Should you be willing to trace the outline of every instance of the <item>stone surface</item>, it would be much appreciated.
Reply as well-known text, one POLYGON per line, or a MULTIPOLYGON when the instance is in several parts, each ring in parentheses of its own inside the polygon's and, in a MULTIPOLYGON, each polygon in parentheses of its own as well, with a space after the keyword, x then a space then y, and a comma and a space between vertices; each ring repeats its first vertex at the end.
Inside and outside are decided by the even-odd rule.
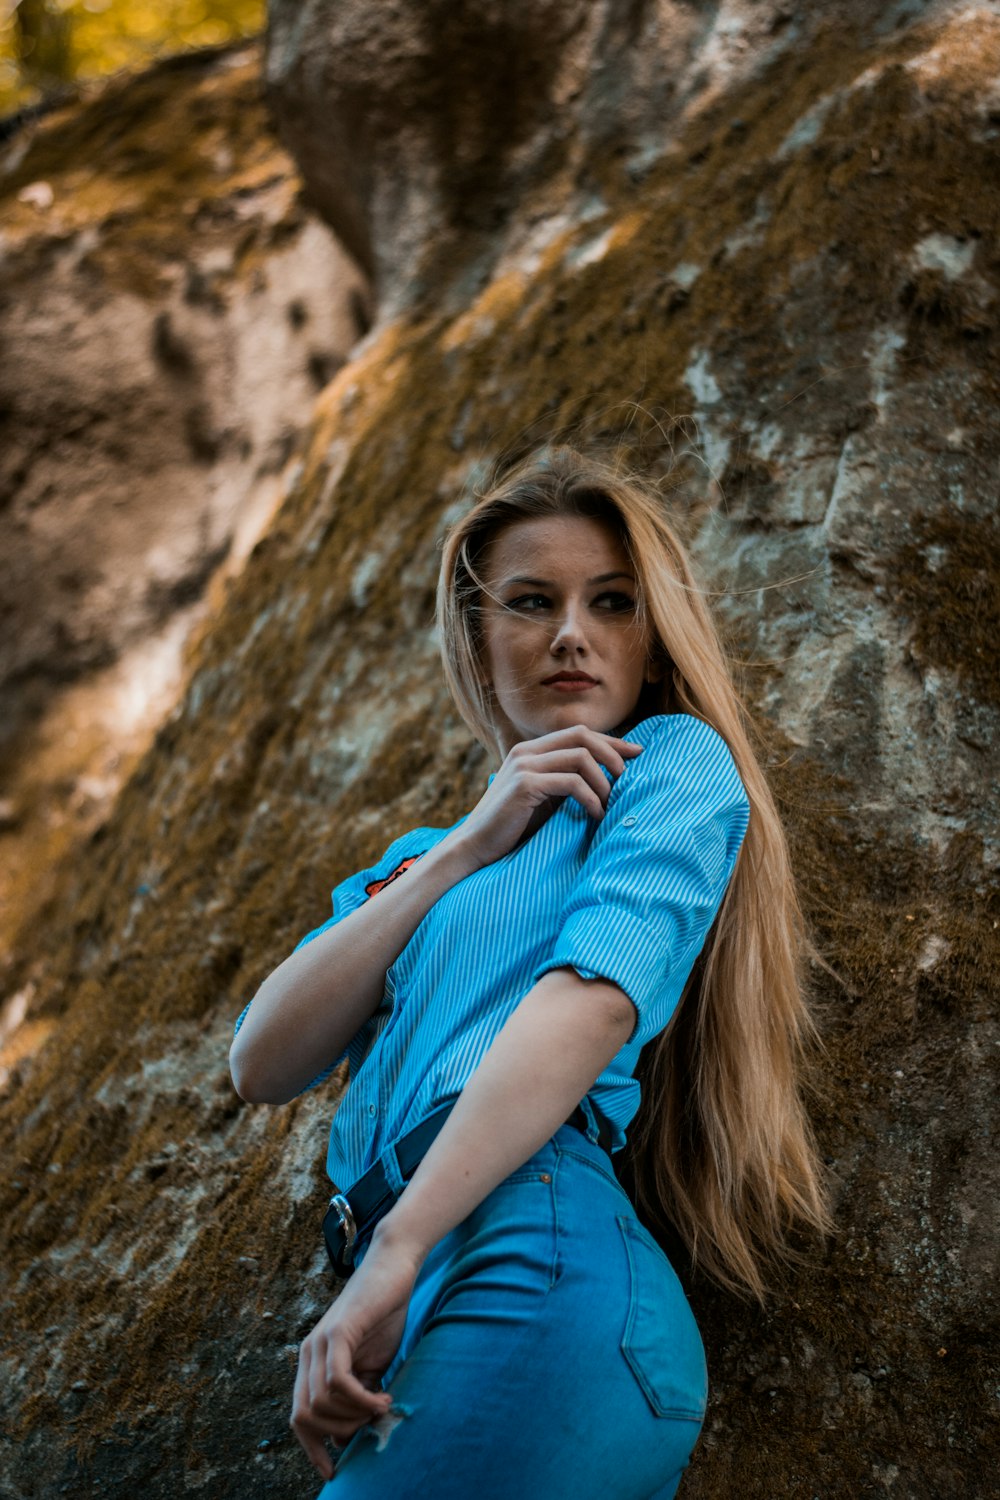
POLYGON ((873 19, 837 6, 635 6, 618 51, 579 42, 582 15, 595 29, 627 14, 609 6, 553 9, 558 55, 509 155, 487 129, 481 174, 462 158, 473 218, 448 211, 440 184, 460 146, 430 128, 447 87, 454 121, 482 119, 482 61, 454 67, 475 19, 509 17, 515 38, 533 23, 526 7, 463 5, 414 52, 414 4, 371 10, 304 4, 297 34, 283 0, 274 13, 268 79, 316 200, 376 270, 382 299, 373 330, 318 400, 296 482, 199 645, 188 691, 81 859, 61 872, 42 958, 25 942, 11 984, 54 1037, 20 1072, 0 1119, 7 1280, 3 1396, 12 1492, 35 1496, 117 1480, 127 1493, 231 1495, 300 1496, 313 1478, 285 1433, 294 1348, 330 1295, 319 1244, 324 1136, 339 1082, 279 1112, 240 1106, 226 1078, 231 1020, 270 969, 328 912, 328 890, 408 826, 450 823, 480 795, 489 768, 445 700, 431 623, 439 535, 489 460, 553 436, 608 440, 655 474, 697 557, 753 703, 824 969, 813 974, 825 1038, 813 1111, 834 1182, 839 1233, 754 1311, 693 1281, 713 1382, 705 1433, 681 1492, 707 1497, 980 1496, 995 1466, 997 970, 997 534, 998 18, 993 6, 895 5, 873 19), (590 116, 554 80, 574 57, 581 94, 608 100, 590 116), (540 149, 554 118, 566 125, 562 146, 540 149), (656 97, 668 57, 674 102, 656 97))
POLYGON ((0 691, 0 787, 22 814, 0 857, 0 967, 15 923, 27 917, 26 899, 75 835, 105 815, 125 776, 184 680, 183 648, 223 578, 237 572, 283 494, 313 402, 368 324, 366 280, 324 223, 303 205, 301 179, 271 131, 261 89, 259 44, 173 60, 137 79, 94 89, 87 102, 42 116, 14 131, 0 150, 0 691))
POLYGON ((70 679, 86 668, 105 663, 203 590, 205 576, 231 550, 237 521, 273 508, 279 475, 316 397, 365 328, 363 279, 325 226, 304 209, 295 168, 267 130, 256 47, 166 67, 128 85, 108 88, 85 108, 62 111, 16 133, 0 159, 0 334, 5 357, 0 372, 0 505, 4 510, 0 684, 70 679))

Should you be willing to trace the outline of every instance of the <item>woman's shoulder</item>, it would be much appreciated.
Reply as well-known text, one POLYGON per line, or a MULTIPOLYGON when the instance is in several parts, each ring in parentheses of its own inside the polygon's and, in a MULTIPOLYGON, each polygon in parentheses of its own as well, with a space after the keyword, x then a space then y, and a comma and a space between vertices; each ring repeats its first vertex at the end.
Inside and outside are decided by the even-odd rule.
POLYGON ((706 721, 694 715, 684 712, 651 715, 641 720, 622 737, 648 747, 652 745, 676 746, 689 749, 704 747, 705 751, 715 750, 729 754, 729 748, 721 734, 706 721))
POLYGON ((723 736, 708 722, 692 714, 682 712, 649 716, 632 727, 623 737, 644 746, 644 754, 629 763, 627 769, 638 779, 662 773, 674 767, 687 769, 696 761, 700 773, 720 783, 745 798, 746 793, 730 748, 723 736))

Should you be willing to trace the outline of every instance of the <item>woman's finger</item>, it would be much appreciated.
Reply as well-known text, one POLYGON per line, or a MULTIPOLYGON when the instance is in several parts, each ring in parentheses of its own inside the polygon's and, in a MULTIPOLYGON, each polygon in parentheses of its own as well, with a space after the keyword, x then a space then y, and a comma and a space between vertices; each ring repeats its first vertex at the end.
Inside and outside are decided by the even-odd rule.
POLYGON ((596 732, 585 730, 569 744, 554 746, 540 752, 546 755, 558 754, 585 755, 596 766, 604 765, 616 777, 622 773, 626 764, 626 759, 616 747, 613 740, 596 732))
POLYGON ((332 1359, 333 1347, 344 1347, 343 1341, 329 1336, 321 1337, 314 1332, 304 1343, 300 1352, 300 1364, 294 1399, 297 1411, 318 1426, 322 1431, 339 1438, 343 1435, 344 1425, 349 1424, 351 1432, 386 1409, 391 1398, 380 1390, 364 1390, 367 1398, 363 1403, 357 1399, 356 1389, 360 1389, 349 1372, 350 1352, 346 1353, 349 1379, 345 1380, 340 1373, 341 1365, 332 1359))
POLYGON ((300 1346, 298 1363, 293 1393, 293 1414, 299 1410, 308 1410, 310 1399, 310 1370, 312 1362, 312 1351, 310 1342, 307 1338, 300 1346))
MULTIPOLYGON (((593 802, 588 798, 585 803, 595 816, 600 817, 610 797, 612 785, 598 763, 583 749, 550 752, 543 756, 534 757, 524 768, 524 773, 540 778, 534 785, 536 792, 541 791, 546 797, 568 794, 557 790, 556 781, 559 776, 571 776, 588 787, 600 808, 595 810, 593 802)), ((577 796, 575 789, 567 795, 577 796)))
POLYGON ((388 1409, 391 1399, 387 1392, 370 1390, 355 1374, 352 1368, 352 1351, 343 1339, 329 1341, 326 1353, 325 1375, 328 1389, 351 1405, 359 1408, 365 1415, 365 1420, 380 1415, 388 1409))
POLYGON ((611 786, 599 764, 586 749, 580 747, 552 751, 537 755, 524 762, 522 772, 547 777, 559 772, 570 772, 582 777, 591 785, 603 806, 610 794, 611 786))
POLYGON ((339 1448, 344 1448, 358 1430, 372 1420, 372 1413, 339 1410, 336 1400, 311 1404, 303 1399, 297 1387, 289 1425, 309 1458, 326 1480, 332 1477, 333 1466, 330 1462, 325 1443, 328 1438, 339 1448))
POLYGON ((557 798, 574 797, 590 815, 599 821, 603 817, 605 809, 604 803, 598 793, 583 776, 570 772, 562 773, 554 772, 548 774, 545 779, 544 789, 546 797, 557 798))
POLYGON ((328 1399, 319 1401, 293 1411, 293 1420, 304 1428, 323 1437, 329 1437, 342 1446, 358 1429, 374 1419, 371 1412, 359 1410, 352 1404, 332 1393, 328 1399))
POLYGON ((315 1329, 303 1344, 303 1351, 308 1349, 309 1355, 307 1394, 309 1406, 314 1409, 322 1404, 327 1394, 326 1370, 329 1341, 315 1329))
POLYGON ((606 767, 615 780, 623 773, 628 760, 642 753, 644 747, 581 727, 520 743, 510 751, 511 762, 521 770, 532 768, 573 768, 593 777, 595 787, 603 785, 605 793, 610 789, 602 767, 606 767))
POLYGON ((598 731, 582 724, 561 729, 514 746, 511 753, 529 751, 534 748, 541 750, 571 746, 583 746, 612 770, 612 760, 620 760, 622 765, 615 768, 619 774, 626 761, 642 753, 644 747, 632 741, 598 731))
POLYGON ((299 1442, 311 1462, 324 1480, 332 1479, 334 1472, 334 1465, 326 1448, 323 1434, 313 1431, 306 1423, 292 1422, 292 1427, 299 1442))
POLYGON ((292 1411, 289 1424, 305 1453, 324 1479, 332 1478, 333 1466, 325 1447, 322 1433, 314 1424, 309 1398, 309 1375, 312 1362, 312 1354, 307 1341, 300 1349, 299 1364, 293 1394, 292 1411))

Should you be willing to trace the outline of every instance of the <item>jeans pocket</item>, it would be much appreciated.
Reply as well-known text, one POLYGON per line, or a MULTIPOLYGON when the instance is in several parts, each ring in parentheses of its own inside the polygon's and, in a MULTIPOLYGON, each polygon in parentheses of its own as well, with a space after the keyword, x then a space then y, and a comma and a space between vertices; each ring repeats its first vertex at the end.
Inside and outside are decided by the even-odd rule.
POLYGON ((509 1296, 512 1306, 525 1306, 548 1293, 557 1278, 557 1226, 552 1172, 522 1168, 496 1186, 458 1228, 459 1245, 453 1263, 456 1276, 471 1278, 496 1294, 509 1296))
POLYGON ((686 1297, 669 1260, 646 1229, 632 1216, 616 1215, 628 1261, 629 1303, 625 1329, 621 1341, 621 1350, 656 1416, 680 1417, 702 1423, 707 1401, 707 1373, 702 1342, 686 1297))

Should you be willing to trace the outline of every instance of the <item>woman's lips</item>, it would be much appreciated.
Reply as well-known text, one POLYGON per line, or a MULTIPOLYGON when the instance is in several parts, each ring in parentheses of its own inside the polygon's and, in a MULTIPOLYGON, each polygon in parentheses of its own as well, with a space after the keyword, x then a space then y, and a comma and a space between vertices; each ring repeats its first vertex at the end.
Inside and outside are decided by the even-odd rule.
POLYGON ((593 688, 598 685, 594 679, 586 678, 559 678, 554 680, 546 681, 542 685, 547 686, 556 691, 564 693, 579 693, 593 688))

